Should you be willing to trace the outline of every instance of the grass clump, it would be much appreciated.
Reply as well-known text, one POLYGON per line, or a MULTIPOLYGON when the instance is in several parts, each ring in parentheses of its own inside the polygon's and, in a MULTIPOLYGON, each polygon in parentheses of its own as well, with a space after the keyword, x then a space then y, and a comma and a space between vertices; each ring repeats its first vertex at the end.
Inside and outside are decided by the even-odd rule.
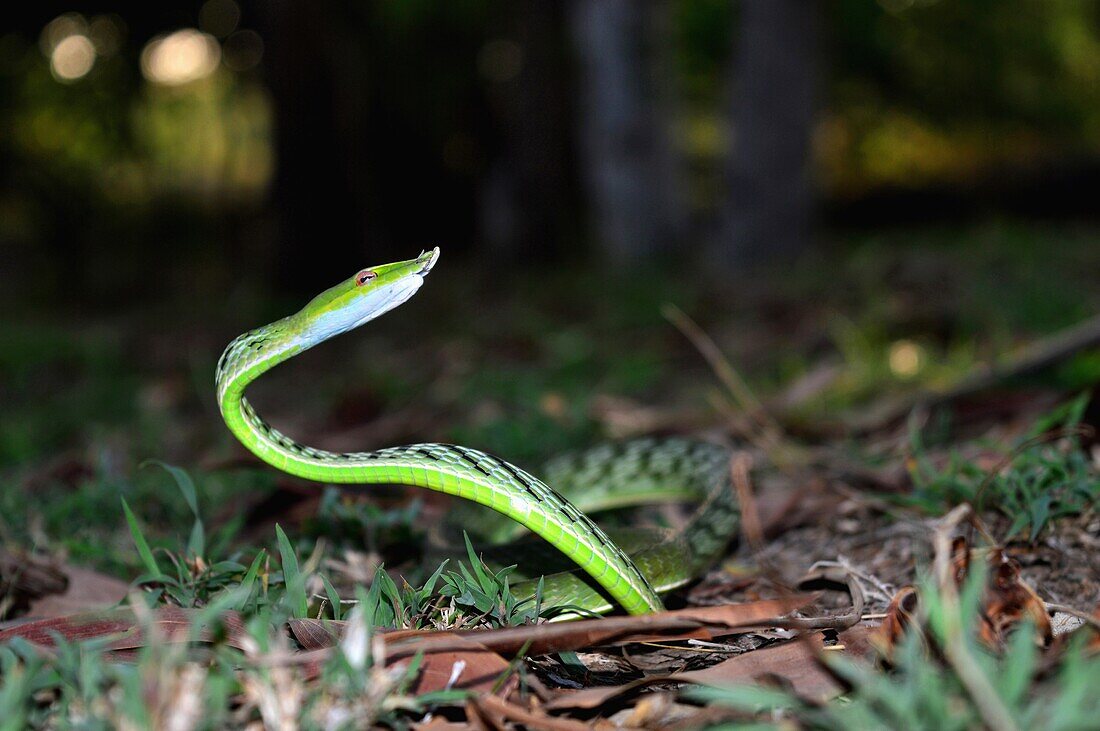
POLYGON ((117 633, 73 643, 58 635, 50 653, 18 637, 0 647, 0 729, 75 727, 91 729, 172 727, 195 729, 245 728, 260 723, 272 728, 358 728, 377 724, 402 729, 430 710, 466 700, 465 691, 445 690, 413 696, 408 690, 418 675, 421 658, 389 665, 376 630, 383 628, 427 629, 493 627, 525 622, 543 613, 539 598, 517 599, 510 591, 509 576, 514 566, 493 572, 480 560, 467 538, 469 565, 448 572, 446 561, 420 586, 398 585, 380 566, 369 588, 353 587, 351 600, 342 599, 329 576, 315 570, 316 560, 302 562, 288 535, 276 525, 276 552, 259 549, 248 566, 236 560, 210 561, 193 482, 184 470, 164 464, 195 517, 186 544, 177 551, 151 547, 138 516, 123 498, 122 509, 143 573, 135 581, 129 609, 142 640, 130 663, 117 663, 110 647, 117 633), (289 660, 295 641, 287 630, 288 620, 312 618, 345 623, 339 644, 317 671, 289 660), (190 629, 182 636, 166 634, 157 610, 167 606, 186 608, 190 629))
POLYGON ((294 545, 279 524, 275 529, 280 571, 271 571, 268 551, 260 548, 247 567, 237 559, 214 561, 209 558, 194 485, 186 470, 159 463, 172 477, 195 517, 185 550, 152 549, 137 518, 123 497, 122 509, 144 572, 133 584, 143 589, 147 606, 167 604, 184 608, 200 608, 228 600, 226 607, 251 616, 273 608, 288 619, 315 618, 344 619, 345 605, 362 605, 369 623, 375 627, 408 629, 511 626, 538 619, 551 612, 541 605, 541 581, 534 597, 518 598, 511 592, 510 577, 516 567, 510 566, 494 571, 477 555, 467 535, 465 539, 469 567, 457 562, 455 570, 447 571, 446 560, 418 587, 403 581, 401 588, 381 566, 377 570, 368 590, 355 603, 343 600, 329 576, 300 562, 294 545))
MULTIPOLYGON (((895 670, 888 672, 863 664, 834 660, 831 666, 851 687, 850 692, 838 700, 823 705, 779 689, 756 686, 702 687, 687 692, 690 697, 705 703, 737 709, 751 715, 764 714, 784 719, 774 724, 753 721, 753 728, 794 728, 827 731, 886 728, 945 730, 985 728, 980 711, 954 671, 946 670, 930 656, 916 637, 907 641, 895 656, 895 670)), ((1043 675, 1030 636, 1021 631, 1021 640, 1014 643, 1003 658, 981 655, 981 668, 996 695, 994 701, 1005 708, 1020 729, 1039 728, 1055 731, 1081 731, 1094 727, 1100 708, 1100 698, 1092 691, 1094 680, 1100 672, 1100 658, 1088 657, 1079 646, 1068 651, 1059 671, 1043 675)))
POLYGON ((937 466, 924 447, 918 431, 912 431, 910 473, 915 489, 905 500, 930 513, 940 513, 957 504, 969 502, 979 510, 997 510, 1010 519, 1008 537, 1023 536, 1032 543, 1057 518, 1082 514, 1100 501, 1100 474, 1079 443, 1079 425, 1090 395, 1084 394, 1039 419, 1005 454, 1000 466, 991 472, 988 467, 953 450, 946 466, 937 466))
MULTIPOLYGON (((361 610, 355 611, 343 639, 313 678, 306 667, 287 661, 287 642, 270 613, 257 614, 233 640, 200 645, 170 641, 159 633, 150 613, 137 612, 146 642, 131 663, 112 662, 106 649, 112 637, 74 643, 59 638, 50 656, 20 639, 0 647, 0 730, 31 728, 164 728, 209 729, 266 727, 315 729, 362 728, 376 724, 403 729, 430 709, 465 700, 463 691, 443 691, 412 697, 408 691, 419 670, 419 658, 387 667, 384 650, 361 610)), ((192 640, 198 640, 198 628, 214 626, 226 605, 217 603, 194 618, 192 640)))
POLYGON ((693 688, 684 692, 689 697, 707 704, 735 709, 744 714, 745 728, 813 729, 823 731, 889 728, 952 730, 988 728, 994 715, 1009 725, 996 728, 1072 731, 1094 728, 1100 709, 1100 696, 1091 691, 1100 668, 1100 656, 1089 652, 1081 636, 1040 653, 1032 626, 1025 622, 1012 633, 1002 654, 995 653, 977 641, 975 632, 984 573, 979 571, 969 578, 958 601, 948 601, 929 581, 921 590, 924 632, 909 631, 892 654, 889 668, 826 653, 825 663, 851 689, 838 699, 826 703, 802 697, 787 689, 755 685, 693 688), (977 677, 965 677, 961 657, 972 658, 977 677))

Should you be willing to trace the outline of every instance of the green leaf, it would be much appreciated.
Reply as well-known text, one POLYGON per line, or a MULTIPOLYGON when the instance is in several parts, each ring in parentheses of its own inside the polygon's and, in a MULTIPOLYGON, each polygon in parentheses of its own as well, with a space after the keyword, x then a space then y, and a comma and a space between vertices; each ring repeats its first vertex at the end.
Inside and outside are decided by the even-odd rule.
POLYGON ((304 578, 301 574, 295 552, 288 538, 280 525, 276 524, 276 532, 279 549, 285 588, 285 596, 294 617, 299 618, 304 618, 308 616, 308 597, 305 590, 304 578))
POLYGON ((1045 415, 1040 417, 1026 433, 1024 440, 1031 439, 1055 429, 1062 428, 1071 428, 1080 423, 1089 402, 1091 395, 1088 391, 1080 394, 1073 399, 1053 409, 1045 415))
POLYGON ((139 526, 136 518, 124 497, 121 501, 127 523, 140 558, 146 569, 147 573, 156 579, 164 579, 165 575, 159 566, 139 526))
POLYGON ((449 562, 449 559, 444 559, 435 571, 424 584, 420 592, 421 595, 425 598, 429 597, 434 590, 436 585, 440 579, 446 566, 449 562))
POLYGON ((246 567, 234 561, 220 561, 209 565, 208 572, 215 575, 226 574, 237 574, 245 571, 246 567))
POLYGON ((205 551, 205 538, 202 520, 196 519, 193 524, 187 547, 187 551, 193 556, 203 556, 205 551))
POLYGON ((380 568, 376 573, 374 583, 380 587, 381 596, 384 596, 392 610, 394 627, 401 627, 405 625, 406 609, 402 600, 401 593, 389 574, 380 568))
POLYGON ((1030 532, 1029 542, 1034 543, 1050 517, 1050 509, 1052 497, 1048 492, 1033 502, 1030 508, 1031 531, 1030 532))
POLYGON ((238 609, 242 609, 247 606, 252 593, 252 589, 257 577, 262 562, 266 555, 266 549, 261 549, 252 562, 239 585, 240 601, 238 605, 238 609))
POLYGON ((578 654, 574 651, 565 651, 557 653, 561 663, 576 672, 586 675, 588 674, 588 668, 579 658, 578 654))
POLYGON ((484 592, 490 594, 495 594, 498 587, 497 583, 485 569, 484 564, 475 552, 471 542, 467 533, 463 531, 464 539, 471 566, 477 577, 478 582, 484 592))
POLYGON ((188 473, 181 468, 166 463, 159 460, 151 459, 142 463, 141 467, 143 468, 148 465, 154 465, 160 467, 170 474, 176 483, 179 489, 192 512, 197 518, 199 514, 197 502, 197 494, 193 481, 188 473))
POLYGON ((384 575, 389 578, 385 573, 384 566, 380 565, 376 571, 374 579, 369 589, 365 593, 361 602, 363 607, 365 620, 373 627, 383 627, 392 628, 396 627, 397 618, 394 612, 394 607, 390 602, 384 601, 383 589, 385 580, 380 577, 384 575))
POLYGON ((336 622, 342 620, 342 602, 338 593, 329 580, 324 574, 320 574, 321 578, 323 584, 330 604, 332 608, 333 618, 336 622))

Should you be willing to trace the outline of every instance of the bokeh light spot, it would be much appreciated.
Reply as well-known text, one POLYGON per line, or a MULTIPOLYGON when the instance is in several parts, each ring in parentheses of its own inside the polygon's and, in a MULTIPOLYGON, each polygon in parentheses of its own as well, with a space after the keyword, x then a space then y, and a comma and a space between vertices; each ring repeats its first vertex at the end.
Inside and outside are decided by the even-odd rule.
POLYGON ((95 47, 88 35, 76 34, 64 38, 54 47, 50 57, 51 70, 57 80, 68 81, 75 81, 87 75, 94 65, 96 57, 95 47))
POLYGON ((900 378, 912 378, 920 372, 925 360, 924 352, 920 345, 909 340, 899 340, 892 344, 889 351, 889 367, 893 374, 900 378))
POLYGON ((216 70, 220 61, 221 51, 217 40, 212 36, 194 29, 184 29, 162 37, 155 38, 148 43, 141 53, 141 66, 143 74, 149 81, 168 86, 177 86, 207 77, 216 70))

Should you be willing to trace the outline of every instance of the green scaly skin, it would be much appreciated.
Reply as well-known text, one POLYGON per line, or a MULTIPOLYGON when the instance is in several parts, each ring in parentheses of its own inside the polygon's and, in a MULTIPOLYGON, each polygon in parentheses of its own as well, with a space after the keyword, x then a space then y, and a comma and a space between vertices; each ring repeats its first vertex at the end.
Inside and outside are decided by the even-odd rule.
MULTIPOLYGON (((722 551, 738 524, 737 506, 729 486, 727 449, 689 440, 640 440, 622 445, 609 445, 550 463, 547 473, 553 483, 579 493, 600 493, 603 505, 621 502, 614 494, 659 495, 670 489, 703 496, 702 505, 683 532, 662 534, 642 533, 640 550, 630 557, 596 524, 557 491, 524 470, 478 450, 456 445, 426 443, 359 453, 335 453, 299 444, 268 425, 243 396, 247 386, 274 366, 323 341, 354 328, 402 304, 416 292, 438 258, 438 248, 413 260, 372 267, 320 294, 298 313, 239 336, 230 343, 218 363, 216 381, 219 408, 229 429, 251 451, 268 464, 290 474, 323 483, 412 485, 455 495, 489 507, 540 536, 586 573, 565 572, 546 577, 543 602, 548 606, 570 605, 594 612, 609 611, 612 600, 632 615, 663 609, 659 594, 689 581, 722 551)), ((516 585, 518 596, 534 592, 531 586, 516 585)))

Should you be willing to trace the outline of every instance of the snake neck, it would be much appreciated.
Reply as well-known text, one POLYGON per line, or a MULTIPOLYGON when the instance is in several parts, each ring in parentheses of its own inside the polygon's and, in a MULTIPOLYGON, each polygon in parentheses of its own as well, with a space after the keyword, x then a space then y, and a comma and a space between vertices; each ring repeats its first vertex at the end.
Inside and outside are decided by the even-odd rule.
POLYGON ((272 368, 308 347, 300 338, 301 328, 295 315, 249 331, 237 337, 229 343, 219 359, 216 369, 215 381, 219 406, 234 400, 239 401, 246 387, 252 382, 272 368))
POLYGON ((219 409, 225 422, 233 434, 254 454, 273 466, 283 470, 285 459, 281 457, 285 452, 303 454, 316 450, 295 442, 271 427, 257 414, 243 394, 250 384, 271 369, 312 346, 302 338, 297 316, 291 316, 244 333, 229 343, 217 364, 215 379, 219 409))

